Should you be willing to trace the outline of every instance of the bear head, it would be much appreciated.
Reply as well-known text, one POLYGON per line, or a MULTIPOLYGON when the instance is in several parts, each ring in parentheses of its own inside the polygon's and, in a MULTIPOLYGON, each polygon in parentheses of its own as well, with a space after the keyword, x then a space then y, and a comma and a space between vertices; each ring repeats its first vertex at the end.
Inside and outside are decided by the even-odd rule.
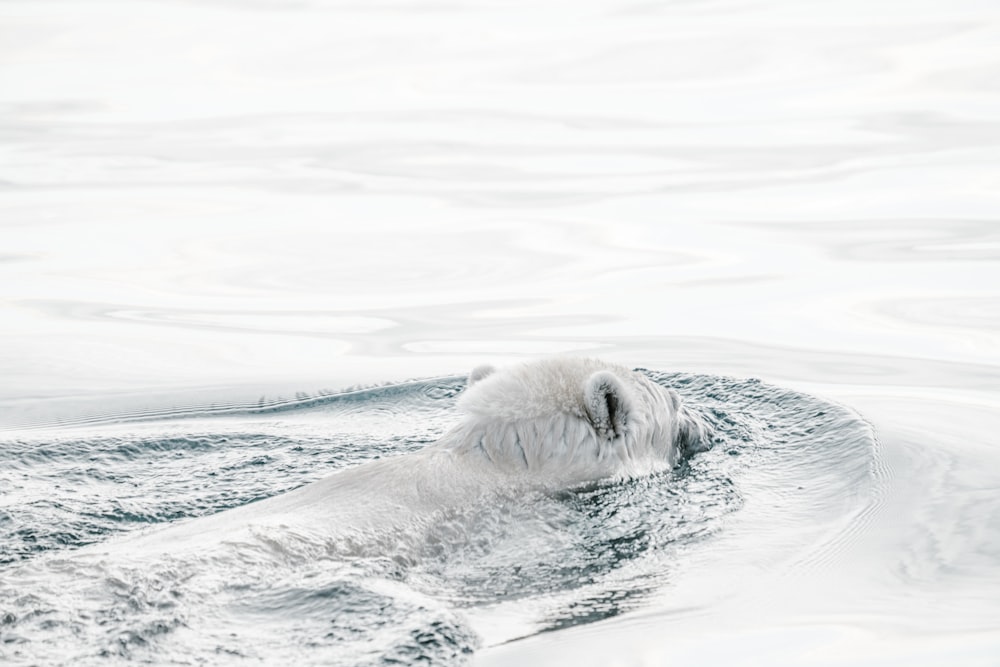
POLYGON ((593 359, 551 359, 498 370, 483 365, 469 375, 468 386, 458 402, 466 417, 452 433, 452 441, 468 455, 481 457, 486 464, 507 472, 535 473, 559 483, 585 482, 603 478, 636 476, 671 467, 686 453, 708 447, 709 427, 683 404, 675 391, 657 384, 639 372, 593 359))

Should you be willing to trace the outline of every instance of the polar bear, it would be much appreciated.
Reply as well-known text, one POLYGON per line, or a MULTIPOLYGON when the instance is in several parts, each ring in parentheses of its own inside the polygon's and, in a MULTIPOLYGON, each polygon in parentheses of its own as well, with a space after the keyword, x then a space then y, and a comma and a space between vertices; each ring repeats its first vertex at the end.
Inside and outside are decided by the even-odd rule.
POLYGON ((147 535, 144 545, 173 550, 185 542, 200 550, 206 542, 265 543, 272 549, 296 540, 329 550, 353 554, 399 551, 402 533, 417 534, 434 520, 435 513, 451 508, 471 506, 492 494, 559 490, 597 480, 641 476, 672 467, 685 452, 706 448, 710 434, 707 424, 680 402, 678 394, 625 367, 590 359, 563 358, 532 362, 500 370, 485 366, 474 369, 457 404, 463 419, 436 442, 416 452, 374 461, 341 471, 288 493, 147 535))
POLYGON ((42 637, 61 636, 77 651, 97 637, 114 637, 115 647, 127 637, 183 625, 179 641, 206 648, 239 641, 231 632, 246 625, 247 615, 281 609, 282 616, 337 614, 351 609, 351 590, 372 591, 376 599, 413 600, 421 606, 437 604, 400 575, 417 562, 436 560, 429 571, 451 566, 440 555, 456 553, 458 569, 497 532, 517 531, 524 517, 534 517, 532 509, 551 507, 539 497, 591 481, 643 475, 673 466, 684 452, 707 442, 709 430, 699 417, 682 404, 676 392, 624 367, 588 359, 555 359, 498 370, 483 366, 470 373, 467 389, 459 399, 460 421, 436 442, 420 450, 347 468, 287 493, 208 516, 110 539, 72 552, 57 552, 52 559, 32 559, 5 571, 4 592, 31 591, 0 602, 27 609, 59 610, 58 636, 41 626, 42 637), (474 543, 471 553, 461 548, 474 543))

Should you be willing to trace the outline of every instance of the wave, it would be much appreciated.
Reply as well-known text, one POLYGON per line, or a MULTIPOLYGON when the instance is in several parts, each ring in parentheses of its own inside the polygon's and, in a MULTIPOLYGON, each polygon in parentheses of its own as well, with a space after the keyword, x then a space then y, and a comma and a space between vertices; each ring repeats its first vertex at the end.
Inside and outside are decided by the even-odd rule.
POLYGON ((25 418, 0 426, 0 432, 27 432, 57 428, 79 428, 184 419, 195 419, 227 416, 244 417, 306 411, 328 406, 335 407, 354 404, 367 404, 393 398, 415 407, 420 404, 431 405, 436 397, 453 397, 464 385, 464 376, 446 376, 439 378, 415 380, 388 384, 352 387, 338 391, 324 390, 315 393, 297 392, 295 398, 262 396, 253 402, 201 402, 152 408, 144 407, 129 410, 115 409, 108 411, 90 410, 82 414, 53 419, 48 417, 25 418))
MULTIPOLYGON (((10 489, 0 520, 0 542, 7 560, 0 588, 0 654, 6 663, 105 664, 131 660, 236 662, 246 658, 302 664, 371 664, 461 661, 479 646, 599 620, 631 611, 678 583, 690 566, 748 551, 750 533, 763 529, 786 536, 780 558, 799 568, 833 567, 839 545, 851 540, 850 525, 878 502, 878 445, 869 426, 850 410, 814 397, 749 380, 643 371, 653 381, 676 389, 715 430, 717 446, 654 475, 553 490, 495 486, 486 493, 465 495, 466 502, 406 513, 407 520, 377 534, 351 529, 352 518, 378 510, 368 506, 329 508, 306 487, 293 495, 285 492, 339 470, 426 447, 454 420, 454 401, 465 385, 462 378, 438 378, 288 404, 277 412, 191 418, 168 414, 163 421, 113 425, 82 438, 63 428, 4 443, 3 488, 10 489), (281 508, 249 531, 222 538, 229 518, 250 511, 270 512, 268 506, 281 508)), ((366 488, 385 482, 373 474, 366 488)), ((780 554, 760 552, 753 558, 774 558, 780 554)))

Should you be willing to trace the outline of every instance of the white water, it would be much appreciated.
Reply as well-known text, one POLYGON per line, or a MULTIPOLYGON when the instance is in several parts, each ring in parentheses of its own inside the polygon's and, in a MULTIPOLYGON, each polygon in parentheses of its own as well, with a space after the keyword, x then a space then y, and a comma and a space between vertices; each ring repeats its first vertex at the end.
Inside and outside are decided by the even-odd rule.
MULTIPOLYGON (((693 562, 668 593, 633 614, 491 648, 486 627, 483 663, 677 663, 996 664, 1000 649, 1000 344, 1000 7, 994 2, 369 2, 14 2, 0 3, 0 423, 10 429, 101 415, 249 403, 363 383, 466 372, 475 365, 571 351, 650 368, 760 378, 848 404, 872 423, 879 438, 877 499, 861 519, 839 528, 814 558, 786 563, 754 560, 781 536, 732 534, 736 550, 720 545, 716 562, 693 562)), ((740 510, 767 517, 765 499, 740 510)))

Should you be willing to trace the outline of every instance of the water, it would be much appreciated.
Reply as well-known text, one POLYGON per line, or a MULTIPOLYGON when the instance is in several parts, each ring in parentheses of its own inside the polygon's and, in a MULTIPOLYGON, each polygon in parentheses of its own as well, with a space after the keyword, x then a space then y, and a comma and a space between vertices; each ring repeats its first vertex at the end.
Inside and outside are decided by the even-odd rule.
POLYGON ((503 2, 10 2, 0 4, 0 480, 0 589, 13 620, 0 627, 4 661, 242 660, 228 649, 283 663, 294 649, 300 661, 462 660, 493 664, 694 663, 995 664, 1000 651, 1000 420, 998 125, 1000 114, 1000 11, 994 2, 503 2), (441 516, 434 550, 396 564, 393 550, 361 562, 251 560, 245 571, 211 559, 134 566, 121 554, 79 575, 82 560, 135 531, 213 513, 313 481, 339 468, 424 445, 452 424, 451 397, 469 368, 561 353, 587 354, 698 381, 683 388, 701 410, 726 412, 730 446, 717 447, 670 476, 493 506, 475 515, 441 516), (222 572, 245 574, 246 605, 219 580, 222 572), (769 419, 789 432, 780 443, 761 425, 769 419), (336 399, 346 388, 398 386, 336 399), (782 386, 799 412, 778 411, 782 386))
MULTIPOLYGON (((422 448, 454 415, 454 398, 465 385, 461 378, 381 388, 214 417, 181 418, 41 431, 6 443, 2 482, 12 501, 5 506, 2 525, 6 576, 0 595, 4 612, 4 653, 10 661, 96 663, 125 659, 177 662, 258 660, 310 664, 346 664, 460 660, 480 646, 593 623, 639 609, 688 570, 706 567, 728 549, 727 538, 743 530, 772 532, 764 550, 753 557, 813 559, 815 548, 828 555, 873 507, 883 482, 875 439, 869 425, 849 410, 805 395, 749 381, 650 372, 655 380, 678 389, 715 429, 713 449, 692 457, 672 471, 641 478, 532 492, 494 490, 408 518, 399 529, 355 534, 332 499, 296 506, 297 524, 267 522, 270 505, 248 505, 256 524, 249 537, 231 537, 224 524, 212 528, 210 538, 187 545, 199 523, 185 523, 163 543, 149 527, 212 514, 279 494, 340 469, 422 448)), ((368 513, 389 490, 377 476, 366 489, 368 513)))

